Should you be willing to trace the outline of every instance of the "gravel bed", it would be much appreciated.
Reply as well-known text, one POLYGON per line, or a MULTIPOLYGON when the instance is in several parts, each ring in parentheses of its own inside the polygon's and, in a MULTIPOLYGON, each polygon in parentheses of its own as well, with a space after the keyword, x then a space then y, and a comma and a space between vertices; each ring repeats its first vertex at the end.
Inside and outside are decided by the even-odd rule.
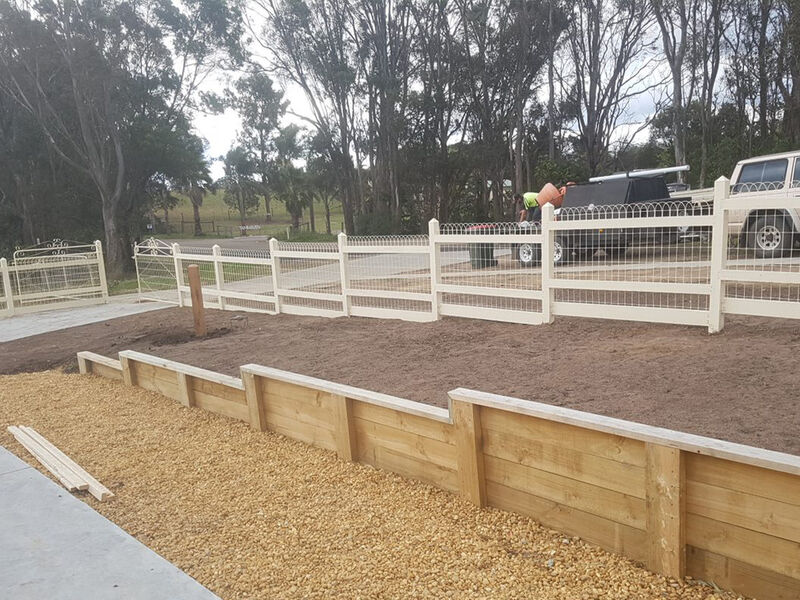
POLYGON ((247 425, 183 406, 156 394, 101 379, 53 372, 0 376, 0 443, 31 464, 37 464, 5 430, 9 424, 31 425, 91 472, 117 495, 103 504, 80 492, 86 502, 223 598, 524 598, 576 600, 603 599, 736 599, 698 582, 679 582, 652 574, 632 562, 542 527, 530 519, 493 509, 480 510, 446 492, 365 466, 345 463, 332 454, 274 434, 253 432, 247 425))

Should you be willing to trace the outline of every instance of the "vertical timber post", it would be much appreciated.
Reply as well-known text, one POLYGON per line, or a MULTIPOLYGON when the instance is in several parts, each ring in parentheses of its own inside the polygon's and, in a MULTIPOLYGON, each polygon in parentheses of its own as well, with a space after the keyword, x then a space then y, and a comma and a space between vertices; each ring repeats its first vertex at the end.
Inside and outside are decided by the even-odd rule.
POLYGON ((218 302, 220 310, 225 310, 225 300, 222 293, 224 282, 224 274, 221 259, 221 250, 220 246, 215 244, 212 248, 213 265, 215 276, 215 284, 217 292, 218 302))
POLYGON ((349 462, 355 462, 357 459, 357 437, 352 412, 352 400, 344 396, 336 394, 331 394, 330 399, 332 403, 334 418, 334 433, 336 441, 336 447, 337 453, 340 458, 349 462))
POLYGON ((8 263, 6 258, 0 258, 0 275, 2 278, 2 284, 6 308, 4 312, 9 316, 14 314, 14 301, 10 279, 8 263))
POLYGON ((682 450, 652 443, 645 443, 646 459, 645 475, 646 479, 646 517, 648 557, 648 567, 655 572, 678 579, 683 579, 686 569, 685 512, 685 467, 682 450))
POLYGON ((184 307, 183 293, 182 289, 185 285, 180 254, 180 247, 178 243, 173 243, 172 248, 175 273, 178 296, 178 303, 179 307, 184 307))
POLYGON ((192 385, 191 377, 185 373, 180 371, 176 371, 177 383, 179 400, 184 406, 189 407, 195 406, 194 392, 192 385))
POLYGON ((709 333, 718 333, 724 326, 724 313, 725 283, 722 279, 728 252, 728 220, 729 214, 725 207, 725 202, 728 198, 730 193, 729 179, 721 177, 715 181, 713 207, 712 245, 710 275, 711 291, 709 301, 709 323, 708 327, 709 333))
POLYGON ((544 323, 552 323, 554 319, 552 308, 554 299, 554 290, 551 286, 551 281, 554 275, 554 264, 555 238, 552 224, 554 221, 554 207, 551 203, 547 203, 542 207, 541 240, 541 289, 542 295, 541 306, 542 318, 544 323))
POLYGON ((480 409, 478 405, 452 399, 451 404, 455 434, 459 491, 461 497, 480 507, 484 507, 486 503, 486 490, 480 416, 480 409))
POLYGON ((98 271, 101 288, 101 291, 103 302, 107 304, 109 295, 108 293, 107 276, 105 267, 104 256, 102 248, 102 244, 98 239, 94 243, 95 246, 96 258, 98 266, 98 271))
POLYGON ((130 386, 136 385, 135 373, 132 366, 132 361, 126 356, 120 356, 119 358, 122 370, 122 375, 124 384, 130 386))
POLYGON ((244 386, 246 399, 248 407, 251 427, 258 431, 267 431, 266 412, 261 387, 254 374, 246 371, 241 371, 241 376, 244 386))
POLYGON ((430 281, 431 291, 432 315, 434 320, 440 319, 440 300, 438 290, 438 284, 441 279, 441 266, 438 243, 440 230, 438 219, 431 219, 429 222, 429 242, 431 282, 430 281))
POLYGON ((189 282, 195 334, 198 338, 207 336, 207 328, 204 309, 202 285, 198 265, 192 264, 188 266, 189 282))
POLYGON ((341 286, 343 310, 345 316, 350 316, 351 310, 350 311, 351 301, 348 293, 350 285, 348 269, 347 236, 344 232, 340 232, 337 237, 339 256, 341 286))
POLYGON ((271 264, 271 270, 273 290, 275 301, 275 313, 281 313, 280 299, 278 291, 279 280, 280 258, 276 255, 278 248, 278 240, 274 237, 269 240, 269 245, 271 264))

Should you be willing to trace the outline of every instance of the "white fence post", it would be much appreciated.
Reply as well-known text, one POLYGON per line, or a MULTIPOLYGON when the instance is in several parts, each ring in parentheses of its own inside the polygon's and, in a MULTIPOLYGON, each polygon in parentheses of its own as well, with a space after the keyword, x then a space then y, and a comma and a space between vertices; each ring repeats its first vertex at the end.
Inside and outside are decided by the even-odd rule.
POLYGON ((182 265, 180 257, 180 247, 178 243, 173 243, 172 248, 174 265, 178 296, 178 306, 183 308, 184 304, 181 287, 185 285, 183 274, 182 265))
POLYGON ((272 276, 273 290, 275 301, 275 312, 280 313, 281 311, 280 300, 278 292, 279 272, 279 266, 280 260, 276 253, 278 249, 278 240, 274 237, 269 240, 270 257, 272 262, 271 272, 272 276))
POLYGON ((441 279, 441 271, 440 250, 437 244, 440 232, 439 220, 432 218, 429 222, 429 227, 428 231, 429 237, 430 258, 432 315, 435 320, 440 319, 440 300, 438 290, 438 284, 441 279))
POLYGON ((541 237, 542 235, 541 252, 541 289, 542 293, 541 308, 543 322, 548 324, 554 322, 554 316, 552 311, 552 307, 554 299, 554 290, 551 286, 551 281, 554 275, 554 244, 555 238, 552 226, 554 219, 554 207, 551 203, 547 203, 542 208, 541 237))
POLYGON ((107 278, 101 241, 97 240, 94 243, 96 252, 96 256, 98 263, 98 270, 102 292, 103 303, 108 303, 108 291, 107 278))
POLYGON ((728 212, 725 208, 725 203, 730 193, 730 182, 726 177, 721 177, 715 181, 713 204, 712 246, 710 274, 711 291, 709 301, 709 322, 708 327, 709 333, 718 333, 724 326, 724 308, 725 284, 722 278, 722 272, 725 268, 728 251, 728 212))
POLYGON ((219 245, 215 244, 212 248, 213 265, 215 276, 215 284, 218 295, 218 302, 220 310, 225 310, 225 300, 223 297, 222 293, 224 281, 224 274, 221 259, 221 249, 219 245))
POLYGON ((14 315, 14 302, 10 279, 8 263, 6 258, 0 258, 0 275, 2 278, 3 291, 6 308, 3 312, 9 316, 14 315))
POLYGON ((346 316, 350 316, 350 310, 351 302, 349 294, 350 283, 348 269, 348 261, 346 249, 347 247, 347 236, 344 232, 340 232, 337 237, 340 263, 340 271, 343 311, 346 316))

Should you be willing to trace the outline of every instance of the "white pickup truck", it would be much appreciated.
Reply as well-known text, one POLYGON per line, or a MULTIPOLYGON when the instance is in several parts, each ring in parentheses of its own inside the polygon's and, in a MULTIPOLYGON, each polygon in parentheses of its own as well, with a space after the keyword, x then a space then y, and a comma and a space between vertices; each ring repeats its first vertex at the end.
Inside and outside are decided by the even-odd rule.
MULTIPOLYGON (((754 250, 756 257, 763 258, 786 256, 800 243, 800 211, 795 208, 775 209, 732 210, 729 216, 731 233, 739 233, 739 248, 749 248, 754 250)), ((731 196, 738 195, 756 198, 768 197, 781 201, 800 199, 800 150, 791 152, 754 157, 738 162, 731 177, 731 196)), ((709 202, 713 200, 713 189, 677 192, 672 195, 684 197, 691 195, 694 202, 709 202)))

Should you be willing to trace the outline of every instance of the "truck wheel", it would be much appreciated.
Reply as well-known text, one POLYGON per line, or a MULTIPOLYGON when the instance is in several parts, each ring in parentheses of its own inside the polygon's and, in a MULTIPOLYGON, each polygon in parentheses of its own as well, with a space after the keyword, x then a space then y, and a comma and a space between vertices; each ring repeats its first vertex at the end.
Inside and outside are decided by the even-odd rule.
POLYGON ((793 231, 782 216, 773 216, 765 215, 757 218, 748 235, 748 246, 754 249, 757 258, 771 258, 784 256, 790 253, 793 245, 793 231))
POLYGON ((534 244, 528 243, 524 243, 519 245, 516 251, 517 259, 522 266, 527 267, 532 267, 541 260, 539 248, 534 244))
POLYGON ((561 236, 557 236, 554 241, 554 265, 561 265, 569 263, 572 258, 572 250, 567 239, 561 236))

